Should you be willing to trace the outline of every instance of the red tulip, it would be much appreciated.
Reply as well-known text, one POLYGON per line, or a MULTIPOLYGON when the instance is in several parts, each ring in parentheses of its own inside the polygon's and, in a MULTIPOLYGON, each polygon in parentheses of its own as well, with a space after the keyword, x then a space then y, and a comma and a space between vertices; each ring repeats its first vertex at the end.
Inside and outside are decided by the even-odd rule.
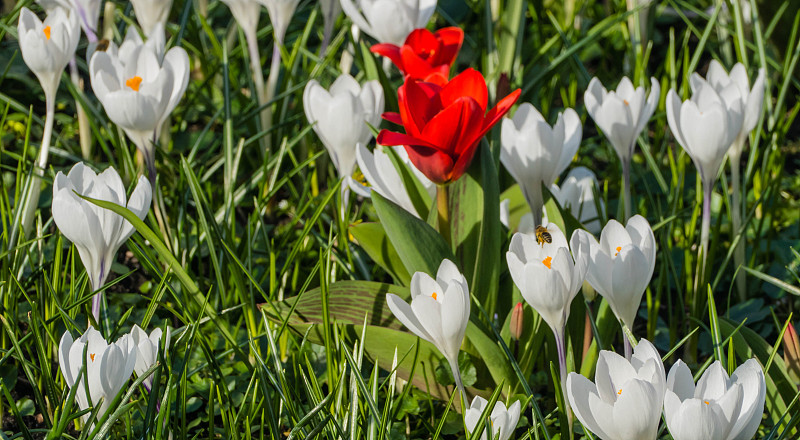
POLYGON ((417 29, 411 32, 401 47, 393 44, 377 44, 372 46, 370 51, 389 58, 401 72, 408 77, 436 83, 442 85, 447 82, 451 66, 460 50, 464 37, 463 31, 457 27, 447 27, 432 33, 426 29, 417 29))
POLYGON ((512 92, 487 113, 488 93, 485 81, 482 75, 474 69, 468 69, 443 86, 408 78, 398 91, 400 114, 384 113, 384 119, 404 126, 406 134, 382 130, 376 141, 383 146, 404 145, 411 161, 423 174, 436 184, 442 185, 457 180, 467 169, 483 136, 504 116, 519 97, 520 89, 512 92))

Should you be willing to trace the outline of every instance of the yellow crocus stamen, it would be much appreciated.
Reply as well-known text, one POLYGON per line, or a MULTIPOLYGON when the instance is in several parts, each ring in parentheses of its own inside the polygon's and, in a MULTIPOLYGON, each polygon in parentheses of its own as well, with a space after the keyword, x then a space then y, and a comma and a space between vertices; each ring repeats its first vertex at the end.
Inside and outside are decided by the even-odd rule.
POLYGON ((705 401, 703 402, 707 405, 709 405, 709 401, 705 401))
POLYGON ((549 269, 551 269, 552 257, 549 256, 543 260, 542 263, 549 269))
POLYGON ((616 247, 616 251, 615 256, 617 256, 621 250, 622 248, 623 247, 618 247, 620 246, 616 247))
POLYGON ((48 41, 50 39, 51 35, 51 27, 49 26, 45 26, 47 27, 44 27, 43 31, 48 41))
POLYGON ((131 89, 138 92, 141 84, 142 82, 142 78, 138 76, 135 76, 131 78, 127 80, 126 79, 125 85, 131 89))
POLYGON ((91 353, 90 356, 91 361, 94 362, 95 358, 96 353, 95 355, 95 353, 91 353))
POLYGON ((629 105, 630 104, 629 101, 625 100, 623 100, 623 101, 625 105, 629 105))
POLYGON ((433 292, 431 296, 434 300, 437 300, 437 293, 435 292, 433 292))
POLYGON ((620 390, 616 393, 619 395, 621 395, 622 391, 622 389, 618 389, 620 390))

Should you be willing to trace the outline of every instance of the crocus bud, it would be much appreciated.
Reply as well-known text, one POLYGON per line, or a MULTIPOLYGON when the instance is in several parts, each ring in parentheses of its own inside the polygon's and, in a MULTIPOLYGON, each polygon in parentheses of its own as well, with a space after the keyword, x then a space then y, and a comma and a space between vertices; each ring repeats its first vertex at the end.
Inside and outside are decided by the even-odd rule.
POLYGON ((793 325, 788 325, 787 329, 783 336, 784 350, 784 360, 790 371, 795 375, 797 379, 800 379, 800 339, 793 325))
MULTIPOLYGON (((151 332, 149 337, 146 332, 137 325, 133 325, 130 335, 137 350, 137 356, 134 370, 139 377, 154 365, 157 359, 160 341, 162 336, 162 330, 157 328, 151 332)), ((142 382, 148 391, 152 389, 152 377, 148 377, 142 382)))
POLYGON ((524 325, 524 311, 522 302, 518 302, 512 311, 510 322, 510 332, 512 339, 519 340, 521 337, 524 325))

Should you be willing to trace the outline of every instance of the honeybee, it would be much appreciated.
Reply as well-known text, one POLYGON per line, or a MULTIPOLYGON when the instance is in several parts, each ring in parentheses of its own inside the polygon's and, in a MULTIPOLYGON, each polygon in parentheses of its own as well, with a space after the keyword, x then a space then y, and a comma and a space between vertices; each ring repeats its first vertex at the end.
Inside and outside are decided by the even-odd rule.
POLYGON ((545 243, 552 244, 552 238, 551 234, 547 231, 546 227, 540 225, 535 228, 535 235, 538 243, 543 247, 545 243))

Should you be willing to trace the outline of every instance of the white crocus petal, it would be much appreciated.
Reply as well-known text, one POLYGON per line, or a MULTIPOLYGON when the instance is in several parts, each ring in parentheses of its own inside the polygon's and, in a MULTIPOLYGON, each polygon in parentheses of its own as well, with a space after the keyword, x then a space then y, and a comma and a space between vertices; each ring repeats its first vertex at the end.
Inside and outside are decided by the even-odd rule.
POLYGON ((387 294, 387 303, 394 316, 404 324, 411 332, 433 344, 444 356, 450 364, 458 387, 462 388, 457 368, 458 353, 464 337, 470 314, 470 298, 466 280, 451 260, 443 260, 438 270, 436 280, 424 272, 416 272, 412 277, 410 286, 411 300, 410 304, 393 294, 387 294))
POLYGON ((749 359, 737 368, 730 378, 732 383, 741 385, 742 389, 742 407, 739 415, 729 435, 727 440, 747 440, 752 439, 755 435, 761 422, 765 404, 766 394, 766 385, 763 370, 759 363, 754 359, 749 359))
MULTIPOLYGON (((506 256, 512 279, 528 304, 538 312, 556 334, 561 334, 569 314, 570 304, 579 291, 586 274, 587 260, 583 257, 573 260, 563 234, 557 226, 551 223, 546 226, 548 232, 551 236, 551 243, 538 243, 535 236, 521 233, 514 234, 506 256)), ((578 238, 573 240, 574 246, 583 247, 587 246, 586 242, 578 238)), ((580 251, 581 256, 586 252, 580 251)))
POLYGON ((173 1, 171 0, 131 0, 136 17, 139 24, 145 35, 149 36, 158 24, 165 26, 173 1))
POLYGON ((133 226, 119 215, 95 205, 78 197, 75 193, 88 197, 112 202, 119 205, 128 207, 138 216, 143 219, 149 210, 152 193, 149 182, 141 177, 129 201, 126 202, 124 186, 120 177, 112 167, 98 175, 79 161, 66 176, 60 171, 56 176, 53 187, 53 199, 52 208, 54 221, 63 235, 75 244, 89 276, 94 291, 102 287, 109 272, 115 255, 120 246, 133 234, 133 226))
MULTIPOLYGON (((160 342, 162 335, 162 330, 159 328, 154 329, 149 336, 138 325, 134 325, 131 331, 130 335, 137 350, 137 356, 134 370, 139 377, 154 365, 157 360, 160 342)), ((143 381, 143 385, 150 391, 152 382, 152 377, 148 377, 143 381)))
MULTIPOLYGON (((481 440, 485 440, 488 438, 502 440, 508 440, 513 434, 519 420, 520 410, 520 403, 518 400, 507 409, 504 403, 497 401, 489 416, 489 420, 484 425, 484 431, 481 435, 481 440), (487 437, 487 431, 490 433, 487 437)), ((474 431, 481 419, 481 416, 489 403, 483 398, 477 395, 473 400, 470 406, 464 414, 464 419, 466 428, 469 433, 474 431)))
MULTIPOLYGON (((78 386, 76 399, 81 410, 89 409, 90 397, 92 405, 98 405, 102 398, 97 417, 98 421, 108 411, 114 399, 128 381, 136 363, 137 355, 136 348, 129 335, 125 335, 109 345, 95 328, 90 327, 76 342, 67 331, 62 337, 59 346, 59 358, 60 368, 68 387, 78 386), (84 375, 78 375, 85 364, 88 381, 89 396, 86 392, 87 385, 83 382, 84 375)), ((85 421, 90 414, 86 414, 82 417, 85 421)))
POLYGON ((425 28, 436 8, 437 0, 341 0, 341 7, 345 13, 360 30, 366 33, 381 43, 391 43, 397 45, 402 45, 409 33, 417 28, 425 28))
POLYGON ((98 30, 98 24, 100 12, 101 0, 71 0, 72 8, 75 12, 80 20, 80 25, 87 35, 96 35, 98 30))
POLYGON ((289 23, 300 0, 259 0, 259 2, 267 8, 273 27, 275 38, 279 44, 283 44, 284 39, 289 23))
POLYGON ((500 203, 499 212, 499 216, 501 224, 508 228, 509 228, 510 206, 510 199, 503 199, 500 203))
POLYGON ((695 387, 690 370, 683 362, 679 361, 672 367, 667 379, 667 391, 664 402, 664 412, 670 432, 676 440, 693 440, 698 439, 718 440, 749 439, 755 434, 761 419, 765 397, 765 386, 763 372, 757 362, 751 359, 737 369, 734 377, 729 378, 719 360, 712 364, 703 374, 695 387))
POLYGON ((567 109, 564 113, 559 115, 555 124, 550 126, 536 109, 530 103, 522 103, 512 118, 505 118, 502 123, 500 160, 519 185, 535 217, 541 210, 543 205, 542 184, 549 188, 558 176, 565 170, 577 152, 581 137, 581 126, 579 118, 573 109, 567 109))
MULTIPOLYGON (((363 143, 357 143, 356 156, 359 167, 370 187, 365 186, 348 177, 348 182, 353 190, 358 194, 364 197, 369 197, 372 190, 376 191, 386 198, 392 201, 410 213, 419 218, 419 214, 416 210, 402 179, 400 174, 385 149, 392 148, 399 157, 406 167, 416 170, 410 163, 406 151, 401 147, 395 147, 377 146, 373 152, 369 151, 363 143)), ((420 180, 431 198, 436 186, 423 176, 420 180)))
POLYGON ((316 80, 309 81, 304 91, 303 97, 304 111, 309 122, 328 151, 340 177, 345 178, 353 173, 357 161, 356 154, 357 144, 367 144, 372 136, 369 125, 378 126, 384 106, 383 90, 377 80, 368 81, 362 88, 351 75, 343 74, 338 77, 329 90, 325 90, 316 80))
POLYGON ((21 10, 18 26, 18 37, 23 59, 39 80, 49 101, 53 101, 62 74, 68 62, 74 55, 80 36, 80 29, 76 14, 62 8, 54 8, 43 22, 32 12, 24 6, 21 10))
POLYGON ((657 350, 649 341, 643 339, 637 346, 630 362, 616 353, 604 350, 600 352, 594 384, 583 376, 571 372, 567 379, 567 396, 576 415, 585 427, 605 440, 623 440, 627 439, 656 440, 665 390, 664 368, 657 350))
POLYGON ((262 4, 257 0, 222 0, 229 8, 235 19, 246 35, 255 35, 258 25, 262 4))
POLYGON ((562 208, 566 209, 593 234, 598 234, 602 227, 598 210, 598 204, 601 211, 605 216, 605 206, 602 200, 595 201, 594 195, 595 191, 599 191, 599 184, 595 175, 592 171, 584 167, 576 167, 570 171, 560 185, 553 184, 550 188, 552 193, 562 208))
POLYGON ((623 77, 615 91, 608 92, 596 77, 591 80, 584 95, 587 111, 598 126, 609 140, 623 162, 630 161, 637 137, 641 134, 656 108, 660 94, 660 87, 655 78, 651 78, 651 92, 645 100, 645 87, 634 88, 632 83, 627 77, 623 77))
POLYGON ((610 220, 603 229, 599 243, 591 234, 581 230, 576 231, 573 237, 580 236, 588 243, 587 256, 590 263, 586 279, 592 287, 606 299, 615 314, 628 328, 632 328, 643 295, 652 276, 655 264, 656 248, 655 239, 649 224, 642 216, 634 215, 625 227, 615 220, 610 220))
POLYGON ((70 11, 72 8, 72 4, 70 0, 36 0, 36 3, 40 5, 45 11, 49 15, 53 13, 56 8, 60 8, 66 11, 70 11))

